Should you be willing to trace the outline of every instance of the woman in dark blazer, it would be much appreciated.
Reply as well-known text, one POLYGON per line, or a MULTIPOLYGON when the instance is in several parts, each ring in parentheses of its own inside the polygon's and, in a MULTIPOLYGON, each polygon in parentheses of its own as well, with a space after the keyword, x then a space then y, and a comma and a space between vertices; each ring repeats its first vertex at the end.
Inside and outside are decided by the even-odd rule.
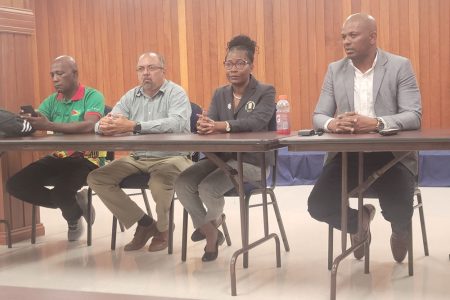
MULTIPOLYGON (((260 83, 252 76, 253 65, 256 43, 247 36, 241 35, 235 37, 228 43, 224 66, 229 84, 219 88, 215 92, 207 115, 201 115, 197 123, 198 134, 215 134, 222 133, 268 131, 270 122, 275 112, 275 90, 273 86, 260 83)), ((224 201, 224 194, 234 187, 228 176, 211 161, 204 159, 190 167, 180 174, 175 186, 176 193, 180 201, 191 216, 195 229, 191 239, 195 241, 206 239, 206 246, 202 261, 211 261, 216 259, 218 255, 218 246, 222 244, 225 236, 217 229, 226 217, 223 213, 224 201)), ((259 181, 261 173, 260 167, 261 163, 254 154, 248 153, 243 155, 244 167, 244 180, 259 181)), ((219 156, 233 168, 237 168, 235 153, 220 153, 219 156)), ((273 155, 266 155, 266 166, 273 164, 273 155)))

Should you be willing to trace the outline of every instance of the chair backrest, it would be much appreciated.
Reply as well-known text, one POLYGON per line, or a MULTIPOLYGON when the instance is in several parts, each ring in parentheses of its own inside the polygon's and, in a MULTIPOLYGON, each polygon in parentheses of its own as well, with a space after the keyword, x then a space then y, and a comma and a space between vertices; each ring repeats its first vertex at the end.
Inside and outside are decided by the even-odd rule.
POLYGON ((112 107, 110 106, 105 105, 104 110, 104 114, 105 116, 112 111, 112 107))
MULTIPOLYGON (((278 150, 274 150, 274 164, 271 169, 270 172, 270 180, 269 187, 272 189, 274 189, 276 185, 277 166, 278 154, 278 150)), ((269 131, 275 131, 277 130, 276 117, 276 109, 269 123, 268 127, 269 131)))
POLYGON ((274 150, 274 164, 271 168, 270 172, 270 176, 268 186, 269 187, 272 189, 274 189, 276 185, 277 173, 278 154, 278 150, 274 150))
POLYGON ((275 131, 277 130, 276 119, 276 109, 275 111, 270 121, 269 120, 268 129, 270 131, 275 131))
MULTIPOLYGON (((109 162, 114 160, 115 158, 115 156, 114 151, 107 151, 106 157, 106 161, 109 162)), ((105 116, 112 111, 112 107, 107 105, 105 105, 104 110, 104 116, 105 116)))
POLYGON ((198 104, 191 102, 191 109, 192 111, 190 119, 190 126, 192 134, 197 132, 197 128, 196 124, 198 120, 198 114, 202 114, 202 109, 198 104))
MULTIPOLYGON (((191 108, 192 112, 191 113, 190 122, 191 132, 193 133, 197 133, 197 128, 196 124, 198 120, 199 116, 197 115, 202 114, 203 110, 202 109, 198 104, 191 102, 191 108)), ((195 162, 197 162, 200 158, 200 153, 198 152, 195 152, 191 153, 191 160, 195 162)))

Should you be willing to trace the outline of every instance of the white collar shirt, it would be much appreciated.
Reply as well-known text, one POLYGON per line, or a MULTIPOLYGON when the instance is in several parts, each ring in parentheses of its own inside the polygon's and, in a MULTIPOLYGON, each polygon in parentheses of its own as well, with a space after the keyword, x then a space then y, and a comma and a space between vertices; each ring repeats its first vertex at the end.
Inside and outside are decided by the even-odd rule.
POLYGON ((374 68, 376 64, 377 60, 377 54, 370 69, 363 73, 357 68, 353 64, 351 60, 349 60, 350 65, 354 68, 355 72, 354 79, 354 104, 355 112, 361 115, 372 117, 376 117, 374 107, 373 86, 374 68))

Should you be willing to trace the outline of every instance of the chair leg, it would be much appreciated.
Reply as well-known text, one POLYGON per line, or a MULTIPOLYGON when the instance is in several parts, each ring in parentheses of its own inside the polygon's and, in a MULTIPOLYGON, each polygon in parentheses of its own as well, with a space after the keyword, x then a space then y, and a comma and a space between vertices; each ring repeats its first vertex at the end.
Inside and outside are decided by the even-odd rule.
POLYGON ((172 201, 169 212, 169 227, 168 246, 168 254, 172 254, 173 252, 173 240, 174 222, 174 199, 172 199, 172 201))
POLYGON ((87 246, 91 246, 92 244, 92 223, 91 219, 92 203, 92 190, 89 186, 88 191, 88 201, 87 210, 88 208, 87 217, 88 217, 87 224, 87 246))
POLYGON ((226 241, 227 245, 230 246, 231 246, 232 243, 231 240, 228 229, 227 225, 225 220, 224 220, 221 226, 222 226, 223 231, 226 241))
POLYGON ((286 252, 288 252, 291 250, 290 249, 287 237, 283 223, 278 205, 276 199, 276 197, 273 190, 268 190, 268 192, 271 198, 272 203, 275 213, 280 232, 286 252))
POLYGON ((34 205, 32 205, 32 220, 31 237, 31 243, 34 244, 36 243, 36 206, 34 205))
POLYGON ((370 270, 369 272, 370 264, 369 266, 370 260, 370 246, 369 242, 366 242, 364 245, 364 272, 365 274, 369 274, 370 270))
POLYGON ((413 267, 413 236, 412 227, 412 223, 411 221, 409 227, 408 232, 408 268, 409 276, 413 276, 414 272, 413 267))
POLYGON ((330 224, 329 226, 328 237, 328 270, 330 270, 332 269, 333 259, 333 228, 330 224))
POLYGON ((9 223, 8 220, 2 219, 1 221, 0 219, 0 223, 3 223, 5 225, 7 233, 8 248, 12 248, 12 243, 11 228, 9 223))
POLYGON ((188 213, 186 209, 183 209, 183 219, 182 238, 182 254, 181 258, 184 263, 186 261, 187 245, 187 238, 188 220, 188 213))
MULTIPOLYGON (((243 233, 244 233, 246 237, 247 245, 248 245, 250 239, 249 234, 249 222, 250 216, 249 218, 250 204, 250 198, 252 194, 245 194, 245 200, 244 198, 245 204, 245 215, 246 213, 245 223, 240 225, 244 227, 243 233)), ((247 251, 242 254, 243 266, 244 268, 248 268, 249 262, 249 251, 247 251)), ((264 204, 262 203, 257 206, 261 206, 264 204)), ((263 214, 264 216, 264 212, 263 210, 263 214)))
POLYGON ((115 250, 116 244, 116 239, 117 223, 117 219, 114 215, 113 217, 112 226, 111 243, 111 250, 115 250))
POLYGON ((12 240, 11 227, 8 221, 6 221, 5 224, 6 228, 7 226, 8 242, 8 248, 12 248, 12 240))
POLYGON ((419 212, 421 228, 422 234, 423 244, 425 256, 429 256, 429 251, 428 246, 426 229, 425 222, 423 206, 423 205, 420 188, 419 190, 418 188, 416 191, 417 202, 418 201, 417 207, 419 208, 419 212))
POLYGON ((142 194, 147 213, 151 218, 152 216, 152 214, 148 199, 146 191, 146 189, 141 189, 142 194))
POLYGON ((119 227, 122 233, 123 231, 124 233, 125 229, 124 225, 120 222, 119 223, 119 227))

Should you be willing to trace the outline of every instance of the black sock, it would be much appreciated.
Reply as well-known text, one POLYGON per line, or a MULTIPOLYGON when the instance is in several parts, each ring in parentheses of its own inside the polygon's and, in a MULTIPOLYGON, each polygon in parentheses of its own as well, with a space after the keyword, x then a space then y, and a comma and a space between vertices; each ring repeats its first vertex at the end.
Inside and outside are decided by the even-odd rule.
POLYGON ((138 225, 143 226, 148 226, 152 224, 154 220, 149 216, 147 214, 143 214, 145 215, 138 221, 138 225))

